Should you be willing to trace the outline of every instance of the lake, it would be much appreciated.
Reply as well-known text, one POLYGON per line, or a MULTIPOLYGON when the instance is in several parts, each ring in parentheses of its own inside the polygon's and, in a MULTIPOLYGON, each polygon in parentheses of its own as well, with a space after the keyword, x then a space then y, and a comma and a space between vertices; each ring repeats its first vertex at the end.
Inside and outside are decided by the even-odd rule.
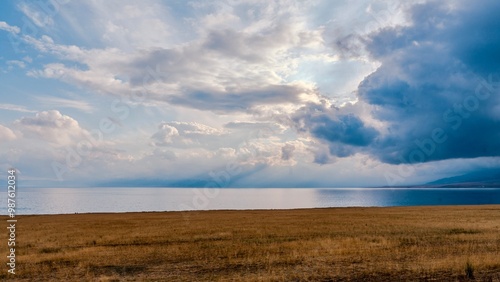
MULTIPOLYGON (((187 210, 244 209, 282 209, 305 208, 334 207, 367 207, 441 205, 461 205, 500 204, 500 188, 344 188, 305 188, 301 189, 293 188, 226 188, 222 189, 186 188, 107 188, 18 188, 16 200, 16 214, 58 214, 100 212, 174 211, 187 210)), ((1 214, 7 214, 7 191, 0 193, 1 214)))

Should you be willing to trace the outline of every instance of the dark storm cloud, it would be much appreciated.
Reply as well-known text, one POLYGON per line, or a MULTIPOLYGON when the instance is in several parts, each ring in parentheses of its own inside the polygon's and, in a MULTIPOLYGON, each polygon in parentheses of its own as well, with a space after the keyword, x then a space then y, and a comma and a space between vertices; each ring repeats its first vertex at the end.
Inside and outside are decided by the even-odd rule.
MULTIPOLYGON (((348 114, 345 109, 328 109, 318 106, 308 106, 298 111, 292 119, 299 131, 307 132, 328 146, 330 156, 345 157, 360 151, 368 153, 387 163, 416 163, 449 159, 500 156, 500 78, 499 74, 500 62, 500 1, 479 1, 473 6, 464 1, 434 1, 412 6, 407 12, 412 25, 383 28, 355 42, 363 42, 370 57, 380 62, 381 66, 361 82, 357 91, 360 104, 369 105, 371 117, 384 123, 387 128, 379 128, 380 132, 366 125, 358 115, 348 114)), ((328 163, 330 159, 322 148, 316 156, 316 163, 328 163)), ((346 49, 344 54, 353 54, 346 49)), ((343 45, 348 50, 351 45, 343 45)))
MULTIPOLYGON (((472 5, 465 5, 465 0, 452 7, 442 2, 432 2, 415 6, 409 11, 413 24, 408 27, 397 27, 380 30, 369 38, 367 48, 371 56, 381 62, 381 67, 363 80, 359 86, 358 93, 360 99, 373 106, 373 117, 388 123, 387 133, 371 143, 371 152, 383 161, 391 163, 408 163, 457 158, 469 158, 500 155, 500 103, 498 87, 498 74, 500 63, 500 19, 497 14, 500 9, 500 1, 482 1, 472 5)), ((374 140, 369 133, 364 139, 355 134, 357 141, 366 143, 374 140)), ((356 122, 350 122, 356 128, 356 122)))
POLYGON ((355 146, 367 146, 372 142, 377 133, 373 128, 367 128, 360 119, 352 115, 343 115, 333 119, 326 115, 322 115, 312 118, 310 121, 314 123, 311 132, 317 137, 332 142, 338 142, 344 144, 355 146))
MULTIPOLYGON (((328 144, 330 153, 335 156, 342 157, 346 157, 353 154, 363 148, 371 144, 377 136, 378 132, 374 128, 367 126, 357 117, 351 114, 344 114, 338 108, 313 105, 308 105, 298 111, 292 116, 292 120, 299 132, 306 132, 328 144)), ((315 162, 324 163, 329 159, 322 154, 318 155, 315 162)))

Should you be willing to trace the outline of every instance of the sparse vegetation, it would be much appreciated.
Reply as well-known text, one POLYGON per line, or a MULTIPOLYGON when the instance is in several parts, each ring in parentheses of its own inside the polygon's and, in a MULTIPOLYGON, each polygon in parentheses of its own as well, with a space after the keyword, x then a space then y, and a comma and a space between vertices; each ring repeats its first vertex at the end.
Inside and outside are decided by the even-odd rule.
POLYGON ((468 261, 467 261, 465 269, 466 278, 471 279, 475 279, 474 274, 474 268, 472 264, 468 261))
MULTIPOLYGON (((366 208, 346 208, 256 211, 206 211, 151 213, 89 214, 18 216, 17 255, 16 281, 464 281, 474 278, 478 281, 500 281, 500 206, 366 208)), ((5 271, 0 272, 0 280, 5 281, 13 278, 5 271)), ((7 242, 6 232, 1 232, 0 241, 7 242)))

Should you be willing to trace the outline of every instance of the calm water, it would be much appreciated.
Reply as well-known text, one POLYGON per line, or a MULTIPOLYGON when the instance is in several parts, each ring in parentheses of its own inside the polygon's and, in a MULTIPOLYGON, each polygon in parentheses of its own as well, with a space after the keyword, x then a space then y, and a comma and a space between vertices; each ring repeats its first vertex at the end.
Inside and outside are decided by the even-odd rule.
MULTIPOLYGON (((362 188, 294 189, 277 188, 267 189, 222 189, 170 188, 25 188, 17 191, 17 214, 41 214, 103 212, 163 211, 222 209, 280 209, 326 207, 373 206, 402 206, 500 204, 500 188, 494 188, 426 189, 422 188, 402 189, 362 188)), ((7 214, 6 191, 0 194, 1 214, 7 214)))

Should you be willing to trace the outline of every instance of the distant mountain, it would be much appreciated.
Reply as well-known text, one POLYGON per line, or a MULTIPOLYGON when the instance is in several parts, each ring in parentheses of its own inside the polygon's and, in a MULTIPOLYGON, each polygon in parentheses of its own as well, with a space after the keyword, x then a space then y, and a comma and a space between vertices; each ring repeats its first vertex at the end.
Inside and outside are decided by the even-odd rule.
POLYGON ((145 178, 143 179, 127 179, 113 180, 105 182, 96 183, 95 186, 106 187, 204 187, 208 183, 206 179, 198 179, 174 181, 170 180, 160 179, 151 179, 145 178))
MULTIPOLYGON (((485 187, 500 188, 500 169, 488 169, 484 170, 479 170, 467 173, 462 175, 439 179, 431 182, 419 185, 397 186, 390 186, 404 188, 411 187, 434 188, 476 188, 485 187)), ((189 187, 193 188, 198 187, 205 187, 207 184, 216 185, 212 180, 206 177, 198 177, 193 179, 183 180, 151 179, 147 178, 137 179, 118 179, 97 183, 93 186, 106 187, 189 187)), ((308 183, 297 183, 297 186, 284 186, 287 187, 306 187, 315 186, 314 184, 308 183)))
POLYGON ((472 187, 470 188, 478 187, 500 187, 500 169, 488 169, 484 170, 480 170, 453 177, 439 179, 428 183, 421 186, 426 187, 472 187))

